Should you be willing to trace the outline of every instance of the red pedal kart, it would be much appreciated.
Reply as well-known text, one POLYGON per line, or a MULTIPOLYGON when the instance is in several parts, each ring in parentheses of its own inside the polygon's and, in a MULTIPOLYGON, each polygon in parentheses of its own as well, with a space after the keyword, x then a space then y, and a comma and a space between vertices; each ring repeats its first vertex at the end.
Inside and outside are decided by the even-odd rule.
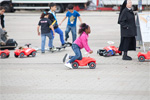
POLYGON ((107 57, 116 55, 118 53, 120 55, 122 55, 122 52, 118 50, 120 49, 114 46, 108 46, 106 47, 102 48, 104 49, 100 49, 96 52, 101 56, 107 57))
POLYGON ((96 67, 96 60, 94 58, 88 57, 83 57, 82 60, 75 60, 72 64, 72 68, 74 69, 78 69, 79 66, 87 66, 88 65, 90 69, 95 69, 96 67))
POLYGON ((137 56, 138 56, 138 60, 141 62, 144 62, 146 58, 147 60, 150 59, 150 51, 148 51, 147 54, 142 54, 144 53, 139 52, 137 56))
POLYGON ((14 51, 14 55, 16 58, 21 57, 19 58, 24 58, 24 56, 30 57, 28 56, 32 55, 30 56, 35 57, 36 55, 36 50, 32 48, 29 48, 29 46, 32 44, 28 44, 24 45, 28 47, 27 48, 24 48, 20 47, 20 48, 14 51))
POLYGON ((0 50, 0 55, 2 59, 7 58, 8 58, 10 53, 8 49, 7 49, 3 51, 0 50))

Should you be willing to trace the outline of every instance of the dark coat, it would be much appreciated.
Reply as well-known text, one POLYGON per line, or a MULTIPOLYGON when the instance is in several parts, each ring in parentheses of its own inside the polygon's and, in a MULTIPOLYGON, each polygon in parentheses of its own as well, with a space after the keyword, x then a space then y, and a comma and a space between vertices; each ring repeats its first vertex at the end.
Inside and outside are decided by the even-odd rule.
MULTIPOLYGON (((55 19, 52 13, 49 13, 49 18, 52 22, 52 24, 55 20, 55 19)), ((54 29, 58 28, 58 25, 56 23, 58 22, 56 21, 57 22, 53 25, 54 29)))
POLYGON ((5 28, 4 19, 4 15, 0 15, 0 18, 1 22, 0 20, 2 28, 5 28))
POLYGON ((135 21, 135 17, 133 11, 128 9, 129 8, 125 8, 122 12, 119 19, 119 22, 118 22, 121 26, 121 37, 135 37, 137 34, 135 21))

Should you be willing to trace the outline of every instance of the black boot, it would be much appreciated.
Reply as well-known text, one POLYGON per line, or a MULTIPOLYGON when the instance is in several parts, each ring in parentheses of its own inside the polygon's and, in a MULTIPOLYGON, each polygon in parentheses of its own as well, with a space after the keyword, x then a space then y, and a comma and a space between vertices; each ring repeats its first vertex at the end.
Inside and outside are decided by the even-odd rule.
POLYGON ((127 56, 127 52, 124 52, 123 58, 121 59, 126 60, 131 60, 133 59, 129 56, 127 56))

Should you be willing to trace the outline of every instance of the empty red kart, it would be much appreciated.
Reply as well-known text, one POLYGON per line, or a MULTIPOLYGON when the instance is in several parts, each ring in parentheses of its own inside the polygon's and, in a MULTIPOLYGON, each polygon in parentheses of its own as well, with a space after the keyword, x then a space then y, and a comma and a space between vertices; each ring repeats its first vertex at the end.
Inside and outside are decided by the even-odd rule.
POLYGON ((140 52, 139 52, 137 56, 138 56, 138 60, 141 62, 144 62, 146 58, 147 60, 150 59, 150 51, 149 51, 145 54, 144 54, 140 52))
POLYGON ((24 45, 28 47, 27 48, 24 48, 20 47, 19 49, 15 50, 14 55, 17 59, 17 57, 23 58, 25 56, 29 57, 31 55, 33 57, 37 56, 36 55, 36 50, 32 48, 29 48, 29 46, 32 44, 28 44, 24 45))
POLYGON ((95 69, 96 67, 96 60, 94 58, 88 57, 83 57, 82 60, 75 60, 72 64, 72 68, 75 69, 76 69, 80 66, 87 66, 88 65, 90 69, 95 69))
POLYGON ((7 58, 8 58, 10 53, 8 49, 7 49, 3 51, 0 50, 0 55, 2 59, 7 58))
POLYGON ((116 55, 118 53, 120 55, 122 55, 122 52, 118 50, 120 49, 114 46, 108 46, 106 47, 102 48, 104 49, 100 49, 96 52, 101 56, 107 57, 116 55))

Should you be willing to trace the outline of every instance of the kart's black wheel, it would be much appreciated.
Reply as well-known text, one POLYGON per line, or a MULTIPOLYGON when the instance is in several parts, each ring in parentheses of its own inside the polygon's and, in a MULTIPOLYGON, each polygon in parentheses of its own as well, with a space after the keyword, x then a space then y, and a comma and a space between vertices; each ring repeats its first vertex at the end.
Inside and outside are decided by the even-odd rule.
POLYGON ((19 57, 20 55, 20 58, 24 58, 24 53, 20 53, 19 57))
POLYGON ((18 58, 18 55, 14 54, 15 57, 18 58))
POLYGON ((6 56, 8 57, 6 58, 9 58, 10 54, 6 56))
POLYGON ((121 53, 118 54, 121 55, 122 55, 122 51, 121 53))
POLYGON ((93 62, 92 62, 88 64, 90 69, 95 69, 96 68, 96 64, 93 62))
POLYGON ((77 62, 73 62, 72 65, 73 70, 74 69, 78 69, 79 65, 77 62))
POLYGON ((145 61, 145 57, 143 56, 139 56, 138 58, 140 62, 144 62, 145 61))
POLYGON ((36 52, 34 52, 36 51, 32 52, 32 57, 35 57, 36 56, 36 52))
POLYGON ((1 53, 1 58, 3 59, 7 57, 6 53, 1 53))

